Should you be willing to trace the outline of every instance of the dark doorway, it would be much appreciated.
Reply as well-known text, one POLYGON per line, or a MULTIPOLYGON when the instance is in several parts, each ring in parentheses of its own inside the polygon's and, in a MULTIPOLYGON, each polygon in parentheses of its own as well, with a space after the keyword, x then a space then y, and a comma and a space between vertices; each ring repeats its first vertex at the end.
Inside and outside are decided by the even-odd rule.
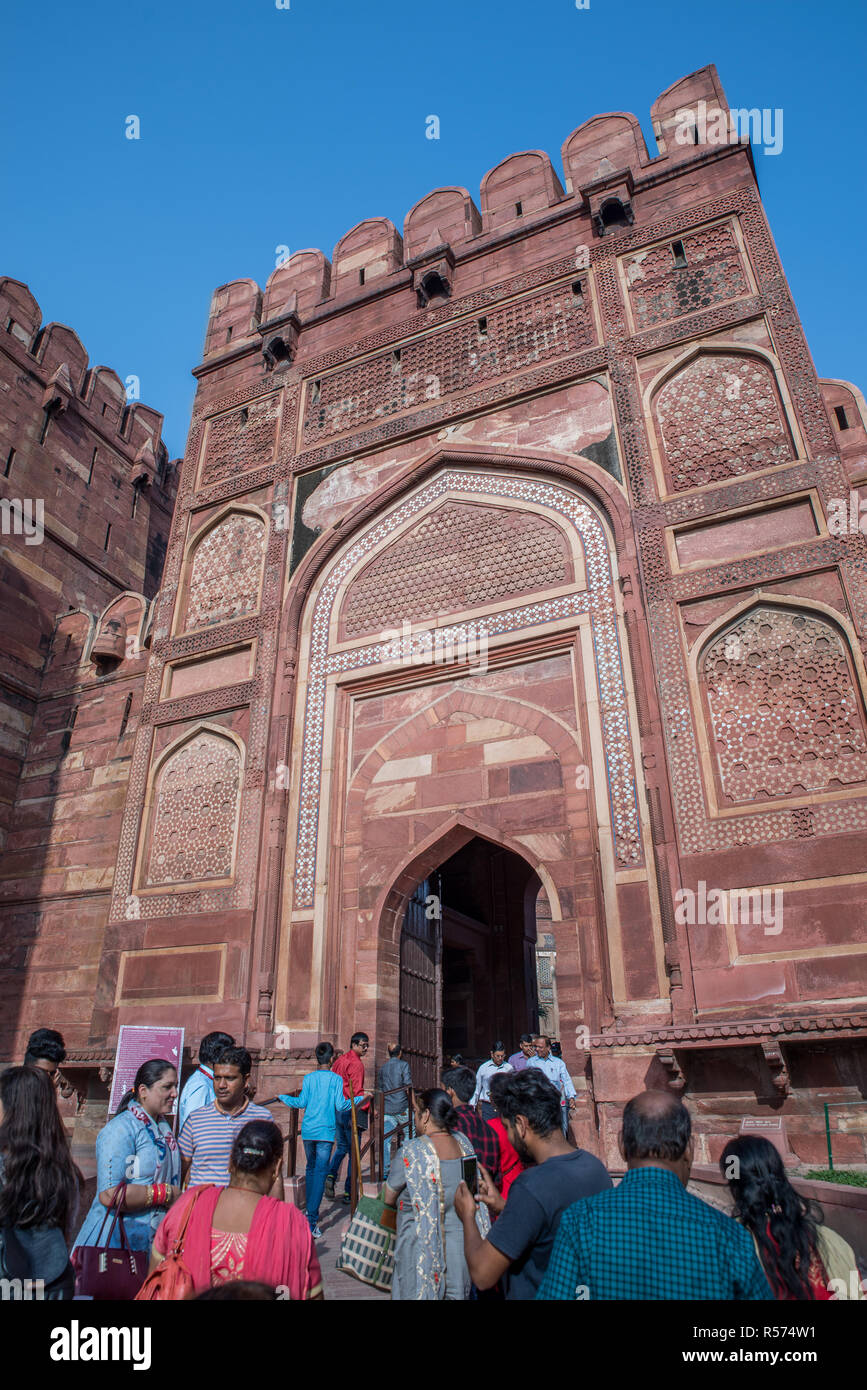
POLYGON ((400 1012, 401 1040, 417 1086, 437 1085, 444 1056, 459 1052, 468 1065, 477 1066, 488 1054, 494 1040, 502 1039, 510 1051, 517 1049, 519 1035, 538 1026, 535 950, 536 944, 536 899, 542 884, 533 869, 519 856, 477 836, 419 884, 407 907, 401 939, 400 1012))

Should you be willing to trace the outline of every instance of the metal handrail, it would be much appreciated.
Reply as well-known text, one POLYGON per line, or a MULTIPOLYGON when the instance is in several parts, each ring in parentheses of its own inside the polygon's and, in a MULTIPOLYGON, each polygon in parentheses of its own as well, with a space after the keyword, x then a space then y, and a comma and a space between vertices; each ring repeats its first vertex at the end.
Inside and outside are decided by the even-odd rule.
MULTIPOLYGON (((364 1156, 369 1155, 370 1181, 380 1183, 384 1182, 387 1175, 384 1126, 384 1097, 404 1092, 407 1097, 407 1107, 410 1117, 406 1124, 401 1123, 389 1134, 396 1136, 398 1144, 403 1142, 405 1131, 411 1138, 414 1088, 408 1085, 394 1088, 387 1091, 374 1090, 369 1101, 370 1123, 368 1129, 368 1137, 364 1143, 358 1142, 358 1157, 356 1161, 355 1142, 351 1145, 349 1155, 351 1170, 350 1179, 351 1211, 354 1215, 362 1185, 361 1172, 364 1156)), ((297 1169, 297 1144, 299 1133, 299 1109, 289 1108, 289 1131, 284 1137, 284 1148, 286 1152, 284 1177, 295 1177, 297 1169)), ((280 1095, 256 1101, 266 1107, 280 1102, 280 1095)), ((285 1091, 281 1094, 300 1096, 300 1087, 293 1091, 285 1091)))
MULTIPOLYGON (((832 1154, 830 1119, 829 1108, 840 1108, 867 1105, 867 1100, 850 1100, 852 1101, 824 1102, 825 1128, 829 1171, 834 1171, 834 1166, 832 1154)), ((837 1130, 837 1133, 846 1132, 837 1130)))

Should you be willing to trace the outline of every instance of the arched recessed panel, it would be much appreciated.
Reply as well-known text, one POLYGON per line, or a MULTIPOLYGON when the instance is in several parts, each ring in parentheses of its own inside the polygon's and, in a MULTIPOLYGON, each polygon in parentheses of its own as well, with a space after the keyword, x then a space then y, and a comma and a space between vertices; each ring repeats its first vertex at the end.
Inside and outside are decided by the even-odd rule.
POLYGON ((834 623, 815 611, 766 606, 752 608, 712 641, 703 654, 699 666, 723 801, 733 804, 837 791, 867 781, 867 727, 863 701, 845 639, 834 623))
POLYGON ((143 887, 231 878, 233 871, 242 764, 240 749, 234 740, 203 729, 170 754, 157 770, 152 805, 152 816, 143 887))
POLYGON ((754 354, 700 353, 669 378, 657 392, 654 403, 654 414, 662 451, 664 469, 669 486, 675 491, 715 482, 789 461, 795 453, 772 367, 754 354))
POLYGON ((352 638, 372 634, 390 627, 481 607, 501 600, 573 582, 574 569, 563 529, 536 513, 451 501, 437 507, 368 564, 353 582, 343 604, 341 636, 352 638))
POLYGON ((190 564, 186 609, 183 630, 191 631, 244 616, 258 608, 265 540, 265 524, 259 516, 244 512, 234 512, 227 515, 208 531, 195 545, 190 564))

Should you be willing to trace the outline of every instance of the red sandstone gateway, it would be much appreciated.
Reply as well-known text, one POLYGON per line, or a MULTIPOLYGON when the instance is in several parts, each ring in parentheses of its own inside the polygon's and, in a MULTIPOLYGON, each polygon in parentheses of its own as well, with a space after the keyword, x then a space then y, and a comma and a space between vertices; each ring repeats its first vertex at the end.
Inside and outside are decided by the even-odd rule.
MULTIPOLYGON (((867 610, 863 537, 827 520, 859 513, 867 471, 864 398, 845 382, 818 381, 760 203, 749 147, 736 141, 682 142, 683 110, 699 104, 716 131, 729 108, 713 66, 678 81, 652 107, 658 150, 648 151, 634 116, 598 115, 567 137, 560 174, 539 150, 510 155, 483 178, 479 208, 465 188, 437 188, 408 212, 402 237, 386 218, 367 219, 340 238, 331 261, 313 249, 290 256, 262 290, 246 278, 220 287, 213 298, 187 455, 178 476, 165 458, 155 412, 126 405, 118 378, 89 364, 74 333, 49 325, 24 285, 2 281, 14 487, 47 498, 43 546, 10 535, 4 605, 4 832, 6 1057, 39 1022, 62 1028, 71 1054, 64 1070, 82 1101, 74 1126, 82 1153, 102 1119, 118 1026, 172 1021, 196 1038, 219 1024, 256 1051, 259 1095, 292 1089, 321 1036, 342 1045, 362 1027, 377 1058, 400 1035, 417 1084, 434 1081, 444 1050, 472 1060, 529 1030, 557 1035, 580 1092, 579 1139, 613 1163, 621 1104, 646 1084, 697 1096, 698 1160, 714 1160, 745 1114, 784 1114, 790 1147, 806 1163, 824 1156, 821 1100, 853 1100, 866 1017, 867 745, 863 643, 867 610), (713 900, 781 904, 781 918, 676 909, 713 900), (72 531, 86 480, 104 470, 116 478, 72 531), (62 497, 46 482, 65 459, 62 497)), ((863 1136, 852 1127, 834 1142, 838 1160, 865 1161, 863 1136)))

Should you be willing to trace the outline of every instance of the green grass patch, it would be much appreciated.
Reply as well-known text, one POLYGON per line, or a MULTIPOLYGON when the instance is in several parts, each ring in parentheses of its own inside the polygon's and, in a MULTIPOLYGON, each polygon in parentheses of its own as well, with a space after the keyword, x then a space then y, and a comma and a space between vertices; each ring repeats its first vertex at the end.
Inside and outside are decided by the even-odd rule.
POLYGON ((811 1169, 804 1176, 809 1179, 817 1180, 861 1187, 867 1187, 867 1173, 858 1171, 835 1169, 811 1169))

